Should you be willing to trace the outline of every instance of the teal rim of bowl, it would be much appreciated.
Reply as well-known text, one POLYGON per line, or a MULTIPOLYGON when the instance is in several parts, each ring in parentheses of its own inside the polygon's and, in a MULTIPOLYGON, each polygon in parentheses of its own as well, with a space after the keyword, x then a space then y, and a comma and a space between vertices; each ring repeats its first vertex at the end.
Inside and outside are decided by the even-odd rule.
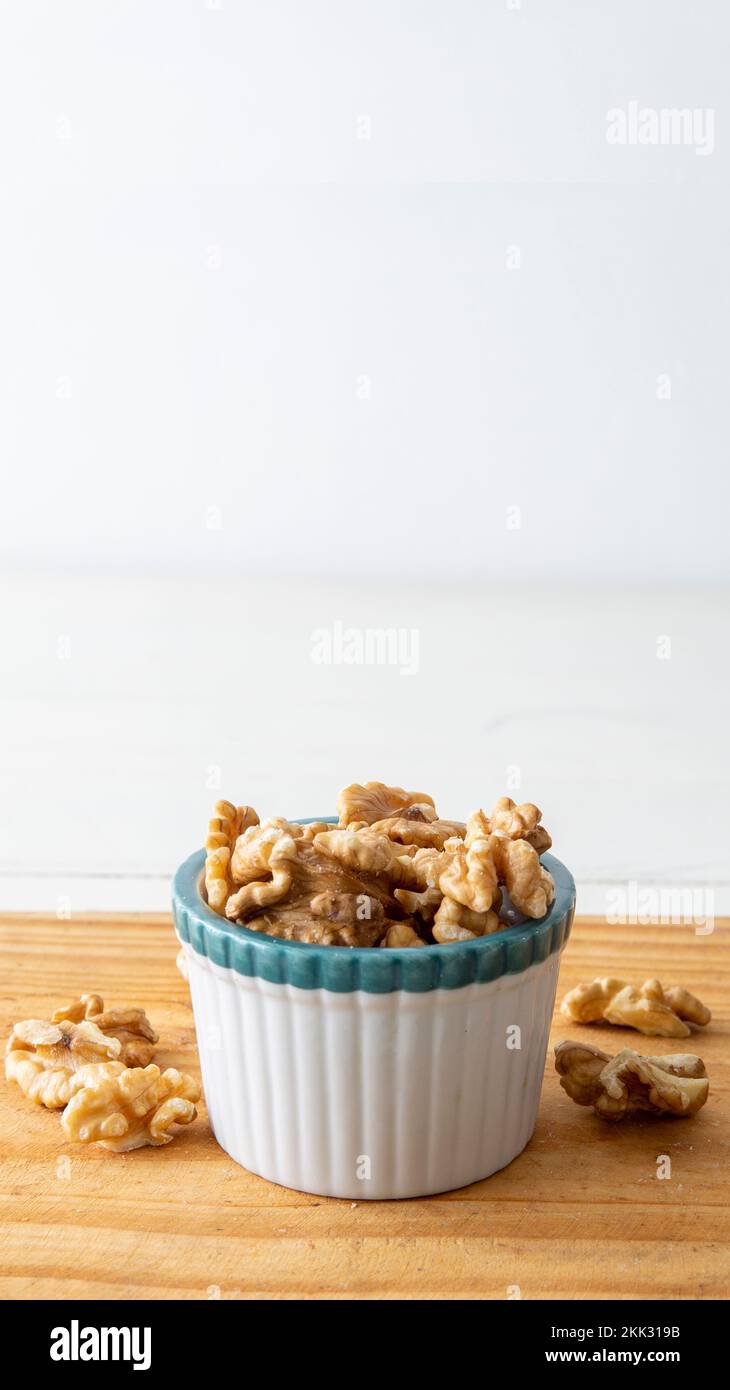
MULTIPOLYGON (((229 969, 240 975, 307 990, 322 989, 338 993, 365 992, 379 995, 399 991, 422 993, 437 989, 454 989, 518 974, 562 949, 568 939, 575 911, 575 883, 568 869, 551 854, 540 858, 555 880, 556 897, 546 917, 465 942, 416 948, 349 948, 284 941, 226 920, 211 910, 199 892, 206 851, 199 849, 180 866, 173 879, 173 916, 178 939, 218 967, 229 969)), ((315 819, 336 824, 335 817, 303 818, 293 823, 306 824, 315 819)))

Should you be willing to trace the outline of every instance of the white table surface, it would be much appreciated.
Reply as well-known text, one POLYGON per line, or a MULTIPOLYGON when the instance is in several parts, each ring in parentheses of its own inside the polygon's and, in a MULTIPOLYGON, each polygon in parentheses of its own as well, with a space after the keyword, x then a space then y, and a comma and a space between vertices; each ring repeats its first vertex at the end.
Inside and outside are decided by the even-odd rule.
MULTIPOLYGON (((715 912, 729 912, 728 817, 729 593, 710 589, 564 589, 345 585, 227 580, 128 579, 16 575, 0 580, 4 640, 0 645, 0 778, 3 809, 0 849, 0 908, 68 912, 167 908, 173 868, 201 841, 212 803, 219 796, 255 805, 261 814, 316 815, 332 812, 337 788, 352 780, 380 779, 431 792, 445 815, 460 816, 506 791, 541 805, 557 852, 576 873, 582 911, 604 912, 617 885, 691 885, 714 892, 715 912), (418 671, 404 675, 397 665, 316 664, 311 632, 339 623, 358 630, 392 628, 418 631, 418 671)), ((372 570, 373 557, 353 557, 354 571, 372 570)))

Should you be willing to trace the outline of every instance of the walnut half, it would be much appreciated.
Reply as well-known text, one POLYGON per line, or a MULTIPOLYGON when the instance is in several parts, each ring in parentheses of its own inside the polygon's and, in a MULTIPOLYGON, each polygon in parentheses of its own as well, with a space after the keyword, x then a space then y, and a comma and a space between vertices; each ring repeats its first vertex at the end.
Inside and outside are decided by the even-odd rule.
POLYGON ((259 817, 251 806, 236 806, 225 800, 220 800, 215 804, 213 817, 209 822, 208 831, 205 842, 206 857, 205 870, 205 882, 208 905, 220 915, 224 915, 226 902, 231 892, 230 861, 237 838, 248 828, 258 825, 259 817))
POLYGON ((55 1109, 64 1108, 74 1091, 74 1076, 81 1070, 97 1064, 119 1063, 122 1045, 119 1039, 105 1036, 94 1023, 87 1021, 76 1023, 65 1019, 56 1024, 40 1020, 26 1020, 15 1025, 7 1042, 5 1065, 6 1078, 17 1083, 25 1095, 39 1105, 55 1109))
POLYGON ((544 917, 555 897, 555 884, 549 872, 541 863, 537 851, 524 839, 512 840, 494 834, 492 838, 493 854, 498 870, 500 882, 504 882, 514 907, 531 919, 544 917))
POLYGON ((365 874, 375 878, 382 877, 386 882, 408 886, 416 882, 415 873, 410 861, 404 852, 404 847, 393 842, 385 835, 374 831, 370 828, 359 831, 340 828, 316 834, 314 844, 316 850, 333 858, 346 869, 358 874, 365 874))
POLYGON ((375 822, 370 828, 375 832, 385 834, 391 839, 404 845, 412 845, 418 848, 434 848, 440 851, 449 839, 463 836, 466 827, 460 822, 438 819, 428 819, 422 812, 419 819, 412 813, 419 808, 413 808, 400 816, 389 817, 375 822))
POLYGON ((448 944, 453 942, 474 939, 478 936, 488 935, 499 930, 503 926, 496 912, 490 909, 483 912, 475 911, 448 897, 444 897, 434 917, 433 934, 435 941, 439 944, 448 944))
POLYGON ((297 858, 296 839, 301 830, 280 819, 272 818, 260 825, 250 826, 237 840, 230 861, 229 874, 238 891, 230 897, 225 905, 225 915, 232 920, 281 901, 288 893, 292 883, 293 864, 297 858))
POLYGON ((542 816, 540 809, 532 803, 515 804, 511 798, 505 796, 498 799, 491 812, 491 827, 493 833, 512 840, 524 839, 540 855, 551 847, 552 839, 545 827, 540 824, 542 816))
POLYGON ((338 795, 336 804, 340 827, 347 827, 353 822, 363 822, 369 825, 386 818, 395 816, 414 807, 419 807, 426 818, 436 817, 433 799, 429 795, 419 792, 409 792, 400 787, 390 786, 380 782, 369 782, 363 785, 355 783, 343 789, 338 795))
POLYGON ((447 858, 446 866, 439 876, 439 886, 444 898, 448 898, 477 914, 488 913, 498 893, 498 877, 493 855, 493 840, 486 838, 474 838, 468 846, 460 843, 457 850, 447 858))
POLYGON ((118 1059, 126 1067, 146 1066, 153 1057, 158 1036, 142 1008, 104 1009, 104 1002, 101 996, 94 994, 85 994, 77 1001, 54 1012, 51 1021, 55 1024, 67 1020, 74 1022, 90 1021, 107 1037, 119 1039, 121 1048, 118 1059))
POLYGON ((711 1020, 710 1011, 698 999, 683 988, 672 987, 665 990, 657 979, 646 980, 641 987, 633 987, 620 979, 604 977, 577 986, 566 995, 561 1004, 561 1014, 570 1021, 584 1023, 603 1021, 618 1026, 629 1027, 649 1036, 688 1037, 691 1031, 686 1020, 702 1027, 711 1020))
POLYGON ((384 937, 380 942, 380 947, 389 948, 417 948, 425 946, 427 942, 423 941, 413 926, 406 921, 391 923, 388 928, 384 937))
POLYGON ((675 1054, 662 1057, 645 1057, 630 1049, 624 1049, 613 1057, 589 1045, 566 1041, 555 1047, 555 1064, 563 1089, 578 1105, 591 1105, 601 1118, 615 1121, 641 1111, 687 1117, 694 1115, 706 1102, 710 1089, 703 1061, 693 1054, 675 1054))
POLYGON ((148 1145, 159 1146, 169 1143, 173 1139, 172 1126, 189 1124, 196 1116, 195 1102, 200 1099, 200 1087, 191 1077, 172 1068, 161 1072, 158 1066, 151 1064, 144 1068, 127 1068, 112 1076, 91 1075, 86 1083, 70 1100, 61 1118, 62 1127, 68 1139, 83 1143, 97 1143, 114 1152, 124 1152, 148 1145))

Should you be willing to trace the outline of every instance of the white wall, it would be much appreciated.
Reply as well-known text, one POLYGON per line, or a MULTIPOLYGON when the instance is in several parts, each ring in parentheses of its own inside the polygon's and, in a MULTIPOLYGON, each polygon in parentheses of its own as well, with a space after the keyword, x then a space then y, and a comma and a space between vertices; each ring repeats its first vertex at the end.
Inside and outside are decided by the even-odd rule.
POLYGON ((727 5, 713 2, 525 0, 518 10, 499 0, 314 0, 108 3, 27 0, 3 11, 0 61, 2 229, 0 447, 4 468, 0 537, 6 565, 90 570, 382 576, 715 580, 728 577, 725 389, 728 280, 727 5), (654 106, 713 108, 714 149, 607 144, 606 112, 634 100, 654 106))
POLYGON ((446 816, 462 817, 506 791, 541 804, 556 847, 579 881, 582 911, 608 912, 616 886, 668 884, 701 892, 702 912, 730 912, 727 842, 728 710, 730 706, 730 650, 720 636, 730 625, 730 595, 708 591, 512 587, 506 590, 415 585, 342 585, 262 581, 68 578, 51 582, 44 577, 0 582, 0 611, 6 611, 0 667, 0 906, 42 908, 167 907, 171 872, 202 840, 213 803, 221 795, 254 805, 262 815, 315 816, 332 813, 336 791, 350 781, 377 778, 428 791, 446 816), (316 660, 312 632, 339 622, 358 633, 391 626, 403 630, 405 665, 316 660))
POLYGON ((612 886, 634 882, 698 886, 727 911, 728 654, 727 271, 730 224, 726 0, 387 0, 22 0, 0 17, 0 907, 165 907, 169 872, 197 842, 218 792, 270 813, 322 814, 343 782, 374 777, 426 786, 452 816, 493 800, 517 765, 521 793, 542 803, 559 851, 578 875, 583 910, 607 911, 612 886), (315 664, 310 633, 336 624, 417 629, 419 669, 315 664), (609 144, 607 114, 630 107, 698 110, 686 144, 609 144))

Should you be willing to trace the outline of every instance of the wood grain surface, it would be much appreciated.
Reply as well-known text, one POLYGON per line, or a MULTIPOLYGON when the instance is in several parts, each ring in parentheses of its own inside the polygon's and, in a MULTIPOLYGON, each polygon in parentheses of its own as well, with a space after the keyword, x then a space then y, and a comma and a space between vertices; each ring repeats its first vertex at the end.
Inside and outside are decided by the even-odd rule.
MULTIPOLYGON (((549 1052, 536 1133, 519 1159, 488 1180, 442 1197, 382 1203, 329 1200, 275 1187, 238 1166, 217 1146, 208 1128, 204 1104, 196 1122, 162 1150, 143 1149, 124 1156, 65 1143, 57 1115, 30 1104, 16 1086, 1 1082, 0 1158, 2 1181, 0 1291, 5 1298, 317 1299, 704 1298, 727 1296, 730 1289, 728 1186, 728 980, 730 976, 730 926, 720 923, 705 937, 684 926, 612 926, 597 918, 577 921, 562 965, 557 1000, 578 981, 609 972, 638 982, 650 975, 691 988, 713 1009, 713 1023, 684 1045, 704 1057, 711 1080, 710 1100, 694 1121, 643 1118, 613 1126, 574 1104, 561 1092, 549 1052), (657 1178, 659 1155, 671 1158, 671 1178, 657 1178)), ((84 991, 100 991, 109 1004, 142 1003, 162 1036, 158 1061, 199 1074, 188 989, 175 968, 176 947, 169 918, 120 916, 59 921, 26 916, 0 919, 3 1036, 18 1019, 43 1016, 84 991)), ((617 1029, 568 1026, 556 1014, 552 1042, 571 1036, 588 1040, 612 1052, 627 1044, 655 1054, 675 1051, 682 1045, 617 1029)))

